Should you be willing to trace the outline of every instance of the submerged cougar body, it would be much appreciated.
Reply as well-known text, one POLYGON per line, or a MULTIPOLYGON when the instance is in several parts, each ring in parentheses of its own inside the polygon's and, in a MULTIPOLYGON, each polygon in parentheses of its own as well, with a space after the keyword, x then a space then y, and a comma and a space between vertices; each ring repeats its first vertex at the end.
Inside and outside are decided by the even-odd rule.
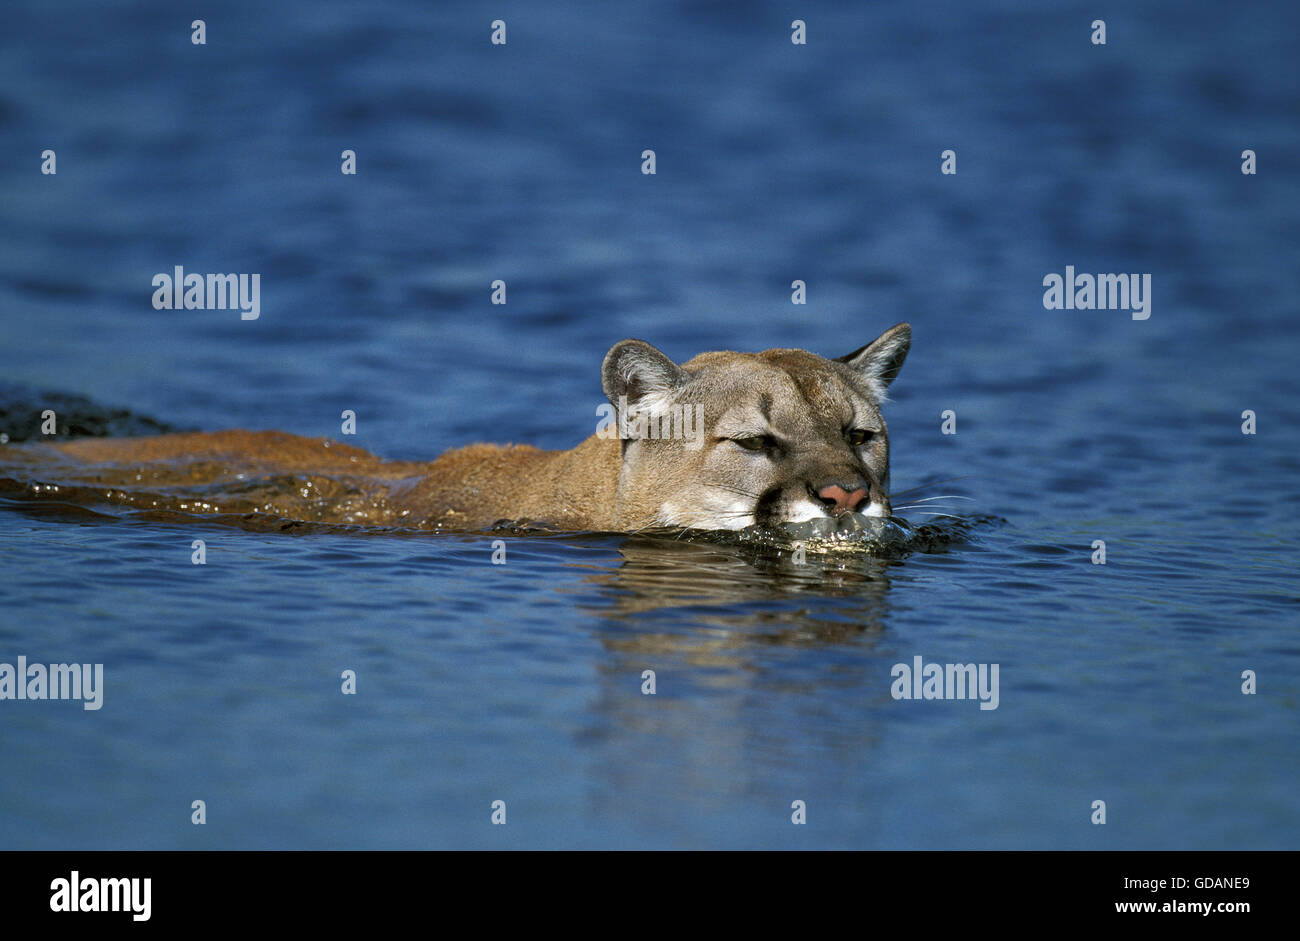
POLYGON ((602 385, 617 419, 569 451, 545 451, 526 445, 473 445, 445 453, 432 463, 386 461, 346 444, 274 432, 227 431, 0 447, 0 484, 80 502, 95 501, 204 514, 266 513, 289 519, 472 531, 488 529, 502 521, 525 521, 558 529, 628 531, 653 527, 733 529, 826 517, 853 511, 888 517, 889 442, 880 406, 910 347, 910 328, 900 323, 856 352, 832 361, 803 350, 777 349, 759 353, 709 352, 678 365, 644 340, 623 340, 609 351, 602 366, 602 385))

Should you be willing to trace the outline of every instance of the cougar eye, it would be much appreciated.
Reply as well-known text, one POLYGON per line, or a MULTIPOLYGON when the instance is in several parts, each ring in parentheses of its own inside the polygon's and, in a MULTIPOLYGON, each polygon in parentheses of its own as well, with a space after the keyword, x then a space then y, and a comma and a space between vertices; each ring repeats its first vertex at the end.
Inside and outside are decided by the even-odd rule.
POLYGON ((761 451, 769 448, 772 444, 772 440, 770 436, 764 435, 756 435, 754 436, 739 437, 730 439, 742 448, 749 451, 761 451))
POLYGON ((855 447, 865 444, 873 438, 875 433, 871 431, 863 429, 852 429, 847 434, 847 439, 850 444, 855 447))

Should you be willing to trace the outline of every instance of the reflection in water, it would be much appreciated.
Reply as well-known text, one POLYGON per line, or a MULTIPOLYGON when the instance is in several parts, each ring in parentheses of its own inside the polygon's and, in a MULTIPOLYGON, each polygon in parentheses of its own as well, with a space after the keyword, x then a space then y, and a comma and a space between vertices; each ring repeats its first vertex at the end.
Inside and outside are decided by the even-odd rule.
POLYGON ((880 611, 888 585, 885 572, 897 559, 860 552, 806 553, 801 562, 792 547, 750 546, 733 542, 636 536, 627 538, 618 549, 623 560, 616 569, 590 576, 586 581, 601 586, 610 603, 601 614, 635 627, 637 615, 676 608, 673 622, 693 629, 683 634, 636 631, 625 637, 610 636, 607 641, 613 649, 648 651, 720 651, 762 643, 799 644, 835 643, 879 629, 880 611), (800 593, 814 593, 818 603, 805 607, 798 604, 800 593), (826 606, 826 598, 843 598, 843 610, 835 617, 836 606, 826 606))

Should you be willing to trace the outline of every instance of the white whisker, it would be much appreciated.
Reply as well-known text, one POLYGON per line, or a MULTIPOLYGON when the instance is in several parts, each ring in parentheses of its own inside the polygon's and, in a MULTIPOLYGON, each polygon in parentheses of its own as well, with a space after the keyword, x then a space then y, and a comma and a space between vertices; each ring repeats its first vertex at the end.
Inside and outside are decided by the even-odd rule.
POLYGON ((939 495, 923 498, 918 498, 907 505, 918 505, 922 503, 946 499, 956 499, 974 501, 974 498, 961 495, 950 494, 946 495, 939 495))

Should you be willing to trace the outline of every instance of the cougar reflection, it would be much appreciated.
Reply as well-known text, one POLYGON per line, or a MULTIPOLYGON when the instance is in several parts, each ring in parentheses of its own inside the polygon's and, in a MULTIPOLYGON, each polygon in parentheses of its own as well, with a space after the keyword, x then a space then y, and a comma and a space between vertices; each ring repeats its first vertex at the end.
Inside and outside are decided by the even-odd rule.
POLYGON ((816 645, 869 641, 882 631, 889 584, 886 571, 898 561, 864 554, 844 555, 808 553, 800 563, 792 552, 655 537, 630 537, 619 546, 621 561, 614 569, 589 575, 587 582, 600 585, 607 604, 594 611, 618 626, 602 632, 601 641, 610 649, 627 654, 678 654, 698 665, 743 665, 746 649, 769 644, 816 645), (637 628, 637 617, 671 611, 671 630, 662 629, 663 620, 651 618, 645 630, 637 628))

